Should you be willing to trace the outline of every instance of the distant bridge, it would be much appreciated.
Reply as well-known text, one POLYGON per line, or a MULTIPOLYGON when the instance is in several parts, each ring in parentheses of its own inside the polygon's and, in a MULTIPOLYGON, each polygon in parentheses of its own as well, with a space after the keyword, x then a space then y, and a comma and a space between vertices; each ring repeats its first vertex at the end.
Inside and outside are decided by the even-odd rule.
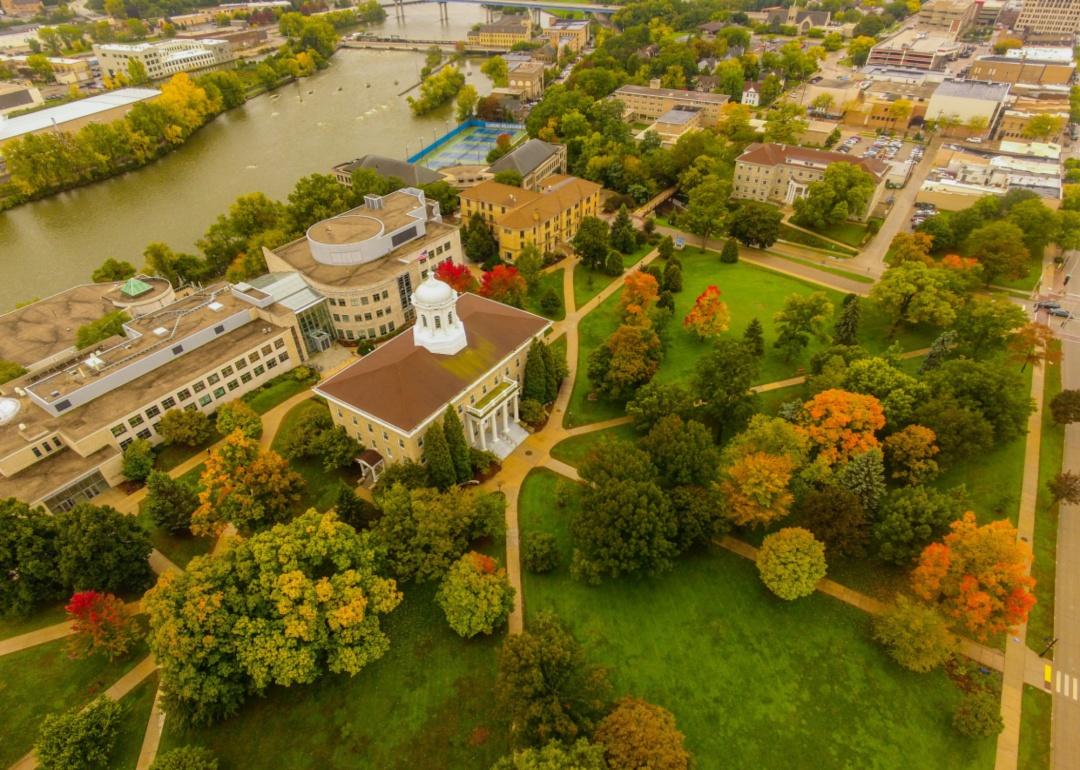
POLYGON ((437 47, 445 53, 456 53, 460 44, 464 53, 491 54, 505 53, 509 50, 505 47, 474 45, 466 42, 462 44, 457 41, 449 40, 395 38, 373 37, 359 37, 343 40, 339 43, 343 47, 359 49, 419 51, 425 51, 432 47, 437 47))
POLYGON ((444 7, 448 2, 463 3, 493 7, 508 7, 525 8, 535 12, 544 11, 572 11, 605 16, 611 16, 623 7, 618 5, 596 4, 585 2, 559 2, 551 0, 404 0, 380 3, 385 8, 394 7, 403 14, 405 5, 438 3, 444 7))

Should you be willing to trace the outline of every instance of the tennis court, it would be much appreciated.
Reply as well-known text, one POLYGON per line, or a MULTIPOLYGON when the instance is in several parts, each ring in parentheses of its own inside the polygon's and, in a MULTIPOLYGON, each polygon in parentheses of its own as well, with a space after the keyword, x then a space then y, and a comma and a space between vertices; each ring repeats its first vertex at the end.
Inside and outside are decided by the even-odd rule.
POLYGON ((460 165, 486 164, 487 153, 495 146, 499 136, 505 134, 509 135, 513 144, 525 136, 524 126, 517 124, 492 124, 474 120, 463 124, 407 160, 412 163, 417 163, 435 170, 460 165))

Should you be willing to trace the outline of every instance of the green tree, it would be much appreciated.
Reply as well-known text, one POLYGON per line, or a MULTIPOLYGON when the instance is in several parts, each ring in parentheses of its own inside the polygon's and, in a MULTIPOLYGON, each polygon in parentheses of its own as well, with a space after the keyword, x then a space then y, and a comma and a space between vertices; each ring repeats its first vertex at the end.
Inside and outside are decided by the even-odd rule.
POLYGON ((540 744, 555 740, 568 743, 589 734, 605 709, 610 689, 606 670, 589 664, 579 643, 550 612, 539 612, 523 633, 507 636, 501 649, 497 686, 500 702, 509 720, 515 742, 521 744, 540 744))
POLYGON ((591 352, 587 359, 587 377, 597 392, 612 399, 623 400, 630 398, 637 388, 649 381, 658 368, 662 352, 661 342, 656 332, 646 318, 646 323, 622 324, 602 345, 591 352))
POLYGON ((747 347, 740 342, 729 338, 720 338, 715 341, 711 350, 697 359, 691 390, 704 404, 702 408, 719 435, 735 433, 755 411, 756 397, 751 388, 758 375, 759 361, 747 347))
POLYGON ((635 428, 642 433, 649 433, 662 418, 672 415, 683 417, 689 414, 693 406, 693 398, 688 388, 681 383, 662 383, 650 381, 638 389, 632 399, 627 403, 626 412, 632 419, 635 428))
MULTIPOLYGON (((1024 434, 1027 420, 1034 407, 1022 374, 1014 368, 1001 361, 974 361, 959 359, 946 362, 925 377, 936 399, 941 400, 950 396, 983 416, 992 425, 995 443, 1005 442, 1024 434)), ((920 424, 929 425, 941 440, 943 434, 935 426, 918 420, 920 424)))
POLYGON ((0 360, 0 385, 22 376, 28 371, 25 368, 15 362, 4 360, 0 360))
POLYGON ((164 413, 158 426, 158 431, 166 444, 182 444, 192 447, 198 446, 209 440, 213 434, 214 429, 208 416, 204 413, 196 409, 187 410, 175 409, 169 409, 164 413))
POLYGON ((491 231, 478 212, 474 212, 463 230, 462 236, 463 246, 467 256, 473 261, 482 264, 486 270, 491 263, 498 260, 498 243, 491 231))
POLYGON ((552 741, 539 748, 524 749, 500 760, 491 770, 610 770, 605 758, 603 746, 589 743, 586 738, 580 738, 568 746, 558 741, 552 741))
POLYGON ((938 540, 948 531, 950 523, 964 511, 966 494, 963 487, 957 487, 945 493, 931 487, 915 486, 896 489, 889 493, 882 504, 878 520, 873 529, 874 538, 878 545, 878 556, 884 561, 900 565, 911 564, 927 545, 938 540))
POLYGON ((953 716, 953 725, 961 735, 971 738, 986 738, 999 734, 1004 728, 1004 723, 1001 715, 999 698, 989 690, 981 689, 974 692, 965 693, 957 706, 953 716))
POLYGON ((38 766, 45 770, 103 770, 110 766, 110 757, 117 738, 124 710, 120 703, 102 695, 84 709, 76 708, 62 714, 46 715, 39 729, 35 749, 38 766))
POLYGON ((115 310, 107 313, 97 320, 86 323, 78 328, 76 334, 76 347, 81 350, 91 347, 111 337, 124 335, 123 325, 130 320, 130 316, 123 310, 115 310))
POLYGON ((454 99, 465 84, 465 76, 456 66, 447 65, 436 74, 425 78, 420 85, 420 94, 418 98, 408 96, 407 100, 414 115, 421 116, 431 112, 454 99))
POLYGON ((475 87, 471 85, 464 85, 458 93, 455 101, 456 107, 456 118, 459 123, 469 120, 473 115, 479 96, 475 87))
MULTIPOLYGON (((779 210, 767 204, 754 201, 748 201, 742 203, 731 216, 729 223, 729 232, 731 236, 749 247, 767 248, 773 245, 779 236, 782 216, 779 210)), ((732 246, 732 250, 737 260, 738 250, 732 246)), ((725 251, 730 247, 725 244, 725 251)))
POLYGON ((533 292, 537 288, 541 275, 543 264, 543 259, 539 249, 533 243, 529 242, 522 248, 514 262, 514 266, 525 281, 529 291, 533 292))
POLYGON ((513 608, 515 591, 508 581, 505 570, 498 567, 494 559, 474 551, 466 554, 451 566, 436 595, 436 601, 443 610, 452 629, 464 638, 471 638, 479 634, 490 635, 505 622, 513 608))
POLYGON ((218 763, 212 752, 204 747, 192 746, 183 746, 159 754, 151 766, 149 770, 218 770, 218 763))
POLYGON ((743 343, 752 355, 756 358, 760 358, 764 356, 765 350, 765 343, 763 327, 759 319, 755 317, 751 319, 744 332, 743 337, 743 343))
POLYGON ((1000 278, 1010 280, 1023 278, 1028 272, 1031 256, 1025 243, 1023 230, 1011 221, 993 221, 973 231, 964 242, 964 252, 976 258, 982 267, 984 279, 988 285, 1000 278))
POLYGON ((458 483, 463 483, 471 479, 473 475, 469 452, 469 445, 466 439, 463 426, 456 410, 452 405, 448 405, 443 417, 442 428, 445 437, 447 448, 452 460, 458 483))
POLYGON ((1024 244, 1032 258, 1038 261, 1042 260, 1046 245, 1061 240, 1063 222, 1058 213, 1045 205, 1040 198, 1035 197, 1023 200, 1012 205, 1008 211, 1008 218, 1023 231, 1024 244))
POLYGON ((865 552, 865 545, 869 537, 869 521, 859 496, 844 487, 830 485, 818 490, 810 490, 799 499, 795 510, 798 521, 825 545, 827 557, 862 557, 865 552))
POLYGON ((514 169, 505 169, 496 173, 493 178, 494 182, 520 188, 524 180, 521 173, 514 169))
POLYGON ((303 233, 314 224, 340 214, 355 206, 357 202, 353 191, 350 187, 340 184, 333 175, 314 173, 298 180, 289 194, 286 214, 291 232, 303 233))
POLYGON ((124 449, 122 459, 122 474, 130 481, 144 481, 153 469, 154 463, 154 458, 151 445, 148 441, 141 439, 136 439, 124 449))
POLYGON ((245 402, 238 399, 218 406, 215 417, 217 431, 223 435, 228 435, 238 430, 246 437, 250 439, 259 439, 263 431, 262 418, 245 402))
POLYGON ((124 515, 111 507, 79 503, 69 510, 56 513, 56 559, 55 568, 63 585, 77 591, 88 590, 117 594, 144 589, 151 582, 153 574, 148 561, 152 549, 148 536, 133 517, 124 515))
POLYGON ((875 357, 868 357, 850 362, 843 383, 843 388, 849 391, 874 396, 880 402, 885 413, 886 423, 890 425, 901 425, 907 423, 916 409, 928 398, 929 392, 928 386, 883 358, 875 357))
POLYGON ((1051 496, 1053 503, 1064 502, 1071 505, 1080 504, 1080 474, 1069 471, 1063 471, 1058 473, 1046 482, 1047 489, 1051 496))
POLYGON ((1080 390, 1066 389, 1061 391, 1052 398, 1049 405, 1054 422, 1060 425, 1066 425, 1080 421, 1080 390))
POLYGON ((861 304, 858 295, 849 292, 842 301, 841 313, 834 326, 833 345, 854 346, 858 344, 858 328, 861 315, 861 304))
POLYGON ((725 227, 726 205, 731 193, 731 182, 711 175, 689 191, 689 202, 686 209, 679 217, 679 224, 690 232, 701 237, 703 249, 707 248, 708 238, 723 231, 725 227))
POLYGON ((806 529, 792 527, 782 529, 765 538, 756 558, 757 567, 764 583, 778 597, 790 601, 813 593, 817 584, 826 575, 826 564, 823 545, 806 529))
POLYGON ((192 514, 199 504, 198 495, 193 487, 180 479, 175 479, 165 472, 154 471, 148 476, 147 485, 146 510, 155 524, 173 533, 189 532, 192 514))
POLYGON ((484 63, 481 67, 481 72, 489 78, 495 87, 505 87, 509 84, 508 73, 508 66, 506 60, 500 56, 493 56, 484 63))
MULTIPOLYGON (((799 104, 788 102, 784 102, 776 105, 766 113, 764 137, 766 142, 785 143, 797 143, 800 136, 809 128, 809 123, 805 117, 805 109, 799 104)), ((763 102, 765 101, 763 92, 763 102)))
POLYGON ((932 324, 939 327, 950 326, 956 317, 956 309, 960 303, 960 296, 956 291, 949 271, 941 268, 933 268, 918 262, 906 262, 887 270, 880 280, 871 290, 870 296, 892 319, 890 335, 901 325, 932 324))
POLYGON ((542 348, 543 343, 537 340, 533 342, 527 355, 522 390, 522 399, 527 400, 533 400, 541 404, 546 403, 548 394, 547 379, 547 367, 542 348))
POLYGON ((810 183, 806 197, 795 200, 795 222, 805 227, 822 229, 842 222, 850 218, 863 218, 877 185, 877 180, 869 173, 851 163, 840 162, 829 164, 821 180, 810 183))
POLYGON ((637 247, 636 233, 628 211, 624 203, 619 209, 611 226, 609 241, 611 247, 624 254, 632 254, 637 247))
POLYGON ((577 231, 571 240, 571 244, 584 266, 597 271, 603 271, 610 246, 609 226, 602 220, 593 216, 587 216, 582 219, 577 231))
POLYGON ((825 293, 820 291, 809 294, 792 294, 785 299, 783 308, 774 315, 774 323, 778 334, 775 346, 783 351, 786 359, 790 360, 801 353, 808 345, 812 337, 825 342, 826 337, 825 330, 827 322, 833 315, 833 306, 825 293))
POLYGON ((728 239, 724 244, 721 254, 720 261, 726 264, 737 264, 739 257, 739 252, 737 242, 733 239, 728 239))
POLYGON ((440 490, 445 490, 457 484, 457 473, 454 458, 451 454, 442 423, 437 423, 430 426, 424 435, 424 456, 431 483, 440 490))
POLYGON ((686 485, 706 485, 714 479, 719 462, 719 455, 708 429, 700 423, 693 420, 684 421, 679 415, 671 414, 660 419, 642 440, 641 446, 649 454, 656 469, 660 485, 667 488, 686 485))
POLYGON ((135 274, 136 268, 130 262, 117 260, 113 258, 107 258, 98 268, 94 270, 91 276, 91 280, 96 283, 126 280, 135 274))
POLYGON ((874 618, 874 636, 901 666, 915 672, 926 673, 944 665, 956 651, 956 640, 950 630, 948 622, 933 608, 902 595, 898 595, 895 603, 882 614, 874 618))
POLYGON ((557 540, 554 535, 546 532, 536 532, 529 534, 523 545, 522 552, 522 562, 528 571, 535 574, 542 574, 554 570, 560 562, 560 554, 557 540))
POLYGON ((877 512, 881 500, 886 491, 884 463, 883 452, 875 447, 852 457, 835 472, 835 480, 838 485, 856 495, 865 510, 872 514, 877 512))
POLYGON ((17 616, 27 614, 38 604, 63 598, 66 592, 56 568, 57 554, 57 519, 42 508, 31 509, 27 504, 13 498, 0 501, 0 575, 6 576, 0 582, 0 616, 17 616))
POLYGON ((269 198, 262 193, 250 193, 237 198, 226 213, 218 216, 197 244, 205 256, 210 272, 214 275, 222 275, 234 261, 248 252, 253 239, 269 231, 288 231, 288 210, 286 206, 269 198))
POLYGON ((260 694, 271 685, 288 686, 311 683, 326 673, 354 675, 387 652, 389 640, 380 627, 380 617, 392 611, 402 599, 394 581, 377 574, 378 555, 371 538, 340 522, 334 513, 308 512, 287 523, 248 538, 233 540, 223 554, 194 558, 183 572, 171 571, 162 576, 142 602, 150 623, 150 647, 161 669, 165 707, 170 715, 190 724, 206 724, 235 711, 249 694, 260 694))

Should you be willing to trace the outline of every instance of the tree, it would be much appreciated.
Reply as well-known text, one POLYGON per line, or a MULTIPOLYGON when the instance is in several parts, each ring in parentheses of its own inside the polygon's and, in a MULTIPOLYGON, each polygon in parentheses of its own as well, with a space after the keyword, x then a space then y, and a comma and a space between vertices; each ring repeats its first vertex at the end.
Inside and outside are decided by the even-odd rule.
POLYGON ((829 165, 821 179, 809 185, 806 197, 796 199, 794 204, 796 213, 793 221, 803 226, 820 229, 843 222, 849 218, 860 218, 865 214, 877 185, 876 179, 870 174, 852 163, 838 162, 829 165))
POLYGON ((1006 632, 1025 621, 1035 599, 1032 590, 1035 580, 1027 573, 1032 558, 1029 544, 1017 539, 1015 527, 1007 520, 997 520, 979 527, 972 512, 951 524, 951 531, 941 543, 932 543, 925 548, 911 576, 912 591, 919 597, 960 623, 980 640, 992 634, 1006 632))
POLYGON ((908 374, 885 358, 875 357, 866 357, 850 362, 843 380, 844 388, 849 391, 874 396, 881 404, 887 424, 898 425, 908 422, 915 409, 929 397, 929 388, 927 384, 908 374))
POLYGON ((848 45, 848 55, 852 62, 857 66, 861 66, 865 64, 870 51, 877 42, 874 37, 860 34, 860 35, 851 39, 848 45))
POLYGON ((770 248, 779 237, 782 214, 776 207, 758 201, 745 201, 740 204, 738 208, 731 216, 729 222, 729 234, 747 246, 762 248, 770 248))
POLYGON ((541 342, 537 340, 531 345, 527 356, 522 388, 522 399, 536 401, 539 405, 548 402, 547 368, 541 342))
POLYGON ((685 736, 677 729, 674 715, 665 709, 637 698, 626 697, 620 700, 615 707, 597 726, 594 739, 604 747, 608 765, 611 770, 638 770, 643 767, 652 770, 687 770, 690 766, 690 755, 684 746, 685 736))
POLYGON ((975 257, 982 267, 984 280, 988 286, 1001 277, 1009 280, 1023 278, 1028 272, 1031 256, 1024 242, 1024 231, 1014 223, 1007 221, 994 221, 986 224, 971 232, 964 243, 964 252, 975 257))
POLYGON ((660 419, 642 440, 641 447, 649 454, 656 469, 660 485, 666 488, 687 485, 703 486, 708 484, 715 475, 719 459, 717 450, 708 429, 700 423, 693 420, 684 421, 679 415, 671 414, 660 419))
POLYGON ((525 280, 519 273, 517 268, 505 265, 498 265, 483 274, 479 292, 481 296, 516 307, 522 307, 527 293, 527 285, 525 280))
POLYGON ((429 488, 410 489, 398 482, 376 494, 376 503, 383 513, 371 529, 376 539, 386 550, 395 574, 400 580, 424 582, 439 580, 447 573, 453 563, 466 553, 470 542, 499 531, 503 522, 505 499, 501 494, 467 494, 455 487, 443 492, 429 488))
POLYGON ((619 207, 619 211, 612 223, 609 238, 610 246, 624 254, 632 254, 637 246, 636 232, 625 204, 619 207))
POLYGON ((842 303, 841 313, 834 326, 833 345, 839 345, 854 346, 858 345, 858 328, 861 315, 861 302, 857 294, 846 294, 842 303))
POLYGON ((597 271, 603 271, 610 247, 608 224, 595 216, 587 216, 582 218, 577 231, 571 240, 571 244, 574 250, 578 255, 583 265, 597 271))
POLYGON ((766 142, 793 144, 798 142, 800 136, 807 130, 809 123, 805 117, 805 109, 799 104, 788 102, 784 102, 776 105, 765 114, 765 123, 764 138, 766 142))
POLYGON ((1061 391, 1052 398, 1049 405, 1054 422, 1060 425, 1065 425, 1080 421, 1080 390, 1067 389, 1061 391))
POLYGON ((86 323, 78 328, 76 334, 76 347, 81 350, 94 346, 98 343, 114 336, 124 336, 124 324, 131 318, 123 309, 105 313, 100 319, 86 323))
POLYGON ((930 429, 920 425, 911 424, 886 438, 883 445, 890 467, 890 478, 909 484, 918 484, 929 480, 936 476, 939 470, 937 462, 933 459, 940 451, 936 444, 936 434, 930 429))
MULTIPOLYGON (((944 403, 951 397, 957 402, 981 415, 992 426, 994 442, 1004 442, 1025 433, 1029 416, 1035 408, 1022 374, 1011 366, 1004 366, 1000 361, 974 361, 959 359, 946 362, 928 374, 926 379, 936 400, 944 403)), ((942 427, 918 418, 920 424, 926 425, 936 432, 943 454, 947 451, 942 427)))
POLYGON ((179 479, 174 479, 166 472, 154 471, 148 476, 147 485, 146 510, 154 523, 172 533, 186 533, 190 527, 192 514, 199 505, 198 495, 191 485, 179 479))
POLYGON ((251 193, 237 198, 226 214, 220 215, 197 243, 205 256, 211 272, 215 275, 221 275, 239 257, 249 251, 252 240, 261 234, 274 230, 288 230, 290 217, 288 207, 262 193, 251 193))
POLYGON ((744 332, 743 337, 743 343, 755 358, 760 358, 764 356, 765 348, 764 332, 761 322, 757 317, 751 319, 744 332))
POLYGON ((932 268, 917 262, 907 262, 888 269, 877 284, 871 289, 870 296, 893 320, 890 335, 902 324, 911 325, 926 323, 940 327, 951 326, 956 316, 956 310, 961 298, 948 271, 941 268, 932 268))
POLYGON ((691 389, 696 398, 704 402, 703 410, 713 422, 713 427, 721 433, 725 431, 735 432, 753 412, 757 397, 750 389, 758 374, 759 362, 749 349, 740 342, 729 338, 720 338, 715 341, 711 350, 697 359, 691 389))
POLYGON ((328 473, 340 469, 349 467, 363 450, 363 446, 349 434, 343 426, 331 426, 321 432, 317 437, 315 445, 315 454, 322 458, 323 468, 328 473))
POLYGON ((158 431, 166 444, 181 444, 191 447, 196 447, 208 441, 213 434, 213 427, 208 416, 204 413, 196 409, 189 410, 169 409, 164 413, 158 426, 158 431))
POLYGON ((261 437, 263 430, 261 417, 245 402, 240 399, 228 402, 218 407, 215 419, 218 433, 227 436, 238 430, 244 437, 255 440, 261 437))
POLYGON ((663 418, 669 415, 676 415, 683 417, 689 413, 693 405, 693 398, 686 386, 680 383, 661 383, 650 381, 639 388, 632 399, 626 404, 626 414, 632 418, 634 426, 640 433, 648 433, 663 418))
POLYGON ((438 265, 434 274, 435 278, 446 283, 458 293, 475 292, 479 285, 475 277, 467 266, 449 261, 444 261, 438 265))
POLYGON ((236 430, 228 435, 208 456, 200 480, 199 506, 191 515, 191 532, 198 536, 218 535, 230 523, 243 533, 249 533, 286 520, 300 500, 304 484, 303 478, 289 468, 288 462, 275 452, 261 450, 257 441, 236 430))
POLYGON ((796 508, 796 519, 824 544, 828 557, 859 557, 864 555, 869 533, 869 524, 866 511, 857 495, 848 489, 838 486, 827 486, 822 489, 808 491, 798 502, 796 508))
POLYGON ((592 351, 587 358, 587 374, 590 382, 598 393, 616 400, 627 400, 636 389, 650 380, 658 368, 662 352, 660 340, 647 318, 637 323, 624 323, 616 329, 603 345, 592 351))
POLYGON ((427 466, 429 479, 432 485, 441 490, 445 490, 457 484, 457 473, 454 461, 441 423, 435 423, 424 433, 424 458, 427 466))
POLYGON ((1047 487, 1054 504, 1062 502, 1072 505, 1080 504, 1080 474, 1070 471, 1062 471, 1047 481, 1047 487))
POLYGON ((14 616, 25 615, 41 602, 54 601, 68 593, 56 569, 58 528, 56 518, 41 508, 31 508, 25 503, 12 498, 0 501, 0 606, 0 616, 14 616))
POLYGON ((431 112, 454 99, 465 84, 465 76, 456 66, 447 65, 437 73, 426 78, 421 82, 419 98, 408 96, 407 100, 414 115, 419 117, 431 112))
POLYGON ((143 439, 136 439, 124 449, 122 457, 122 472, 125 478, 132 481, 144 481, 153 469, 154 458, 150 442, 143 439))
POLYGON ((835 483, 856 495, 864 509, 871 514, 877 513, 880 502, 886 491, 884 461, 881 449, 873 448, 852 457, 835 471, 834 477, 835 483))
POLYGON ((894 266, 908 262, 920 262, 927 265, 933 265, 934 261, 931 252, 933 248, 933 240, 931 236, 923 232, 916 231, 912 233, 901 232, 894 237, 890 245, 888 257, 888 265, 894 266))
POLYGON ((689 191, 689 202, 686 209, 679 217, 679 224, 690 232, 702 238, 702 249, 706 249, 709 237, 723 231, 725 226, 726 205, 731 193, 731 182, 714 175, 709 175, 689 191))
POLYGON ((462 227, 462 242, 466 256, 472 261, 480 264, 486 268, 494 267, 498 262, 499 249, 498 243, 491 230, 485 222, 479 212, 474 212, 471 216, 466 225, 462 227))
POLYGON ((65 713, 47 715, 41 723, 34 748, 38 766, 44 770, 104 770, 110 766, 110 758, 125 711, 119 703, 102 694, 84 709, 75 708, 65 713))
POLYGON ((312 510, 289 522, 244 539, 232 539, 223 554, 194 558, 183 572, 167 571, 142 601, 150 622, 150 648, 161 668, 163 698, 167 712, 190 724, 205 724, 235 711, 249 694, 260 694, 270 685, 288 686, 311 683, 326 672, 354 675, 386 652, 390 642, 380 627, 380 617, 392 611, 403 598, 394 581, 380 576, 375 567, 380 561, 371 538, 340 522, 334 513, 319 514, 312 510))
POLYGON ((793 468, 798 469, 805 465, 810 449, 809 439, 799 427, 783 419, 762 414, 756 414, 749 422, 745 429, 730 440, 723 452, 724 463, 729 464, 741 458, 757 452, 764 452, 771 455, 784 457, 790 460, 793 468))
POLYGON ((665 235, 660 241, 657 246, 658 256, 663 260, 668 260, 674 255, 674 242, 670 235, 665 235))
POLYGON ((1051 141, 1060 136, 1066 122, 1064 117, 1047 113, 1042 113, 1031 116, 1022 132, 1025 138, 1041 141, 1051 141))
POLYGON ((646 314, 656 304, 659 294, 659 286, 655 277, 651 274, 642 270, 638 270, 627 274, 624 278, 622 291, 620 297, 620 308, 625 316, 646 314))
POLYGON ((99 652, 103 653, 111 662, 126 655, 137 641, 139 631, 123 602, 112 594, 87 591, 74 593, 65 608, 68 618, 72 623, 72 632, 68 644, 69 655, 73 658, 85 658, 99 652))
POLYGON ((728 239, 724 244, 721 253, 720 261, 725 264, 737 264, 739 257, 739 252, 737 242, 733 239, 728 239))
POLYGON ((288 204, 286 212, 292 232, 304 233, 315 223, 328 219, 344 212, 356 205, 357 199, 351 187, 340 184, 333 175, 314 173, 299 179, 288 196, 288 204))
POLYGON ((747 454, 737 459, 725 469, 720 489, 727 502, 725 511, 728 518, 737 526, 766 525, 784 518, 788 513, 794 498, 789 488, 794 466, 793 462, 788 456, 770 454, 760 451, 747 454))
POLYGON ((506 637, 501 650, 497 686, 500 702, 509 719, 516 742, 520 744, 538 744, 553 740, 570 742, 590 732, 604 709, 610 688, 605 669, 590 665, 578 642, 550 612, 539 612, 524 632, 506 637))
POLYGON ((184 746, 159 754, 151 766, 149 770, 218 770, 218 762, 210 750, 202 747, 192 746, 184 746))
POLYGON ((452 629, 464 638, 471 638, 481 633, 489 635, 505 622, 513 608, 515 591, 508 581, 505 570, 498 567, 494 559, 474 551, 466 554, 453 565, 442 582, 436 596, 436 601, 443 610, 452 629))
POLYGON ((990 448, 994 442, 994 427, 977 406, 965 403, 952 394, 942 393, 919 408, 913 417, 914 421, 927 427, 934 431, 939 449, 938 460, 940 466, 945 467, 966 457, 973 456, 990 448))
POLYGON ((1052 365, 1060 362, 1061 354, 1060 348, 1057 344, 1055 335, 1049 327, 1034 322, 1020 327, 1009 341, 1008 348, 1010 359, 1021 364, 1021 371, 1024 371, 1029 364, 1033 366, 1043 363, 1048 365, 1052 365))
POLYGON ((552 741, 539 748, 531 748, 515 752, 512 756, 504 757, 491 770, 609 770, 609 764, 604 760, 604 746, 589 743, 586 738, 580 738, 568 747, 557 741, 552 741))
POLYGON ((956 640, 944 618, 935 610, 904 595, 898 595, 895 603, 882 614, 874 618, 874 637, 900 665, 907 669, 920 673, 927 673, 946 663, 956 651, 956 640))
POLYGON ((495 87, 505 87, 509 84, 508 75, 508 66, 506 60, 500 56, 493 56, 486 61, 481 67, 481 72, 489 78, 495 87))
POLYGON ((515 187, 521 187, 523 180, 522 174, 514 169, 505 169, 496 173, 493 178, 495 182, 515 187))
POLYGON ((529 292, 535 291, 539 281, 543 265, 543 258, 538 248, 530 242, 523 247, 515 260, 514 265, 520 275, 524 280, 529 292))
POLYGON ((471 479, 473 475, 471 462, 469 454, 469 445, 466 439, 463 426, 457 412, 452 405, 448 405, 443 417, 442 426, 448 450, 452 460, 458 483, 463 483, 471 479))
POLYGON ((133 517, 123 515, 111 507, 81 503, 68 510, 55 514, 56 526, 56 560, 54 565, 62 585, 73 590, 95 590, 114 594, 145 588, 153 576, 148 561, 151 549, 149 538, 133 517))
POLYGON ((560 561, 560 556, 557 539, 552 534, 545 532, 530 533, 524 543, 522 550, 522 562, 531 573, 540 574, 549 572, 556 568, 560 561))
POLYGON ((818 457, 831 466, 848 461, 854 456, 879 446, 875 433, 885 425, 883 410, 877 398, 836 389, 830 389, 817 394, 803 405, 805 418, 802 429, 818 451, 818 457))
POLYGON ((964 694, 953 715, 953 725, 960 734, 970 738, 986 738, 999 734, 1005 727, 1000 711, 1000 700, 991 691, 980 689, 974 692, 964 694))
POLYGON ((702 340, 714 338, 727 331, 730 320, 730 314, 726 303, 720 299, 721 291, 714 285, 710 285, 698 296, 693 307, 683 320, 683 326, 702 340))
POLYGON ((792 527, 782 529, 766 537, 756 557, 756 562, 760 576, 767 587, 780 598, 790 601, 813 593, 819 581, 825 576, 827 567, 824 552, 824 545, 814 538, 813 534, 806 529, 792 527))
POLYGON ((0 359, 0 384, 8 382, 24 375, 27 371, 24 367, 14 362, 0 359))
POLYGON ((825 326, 833 314, 833 306, 824 292, 814 292, 808 295, 800 294, 791 294, 785 300, 783 308, 774 315, 774 321, 778 334, 775 346, 785 351, 786 358, 790 360, 808 345, 812 336, 822 341, 826 339, 825 326))
POLYGON ((959 312, 954 337, 956 344, 961 351, 973 358, 980 358, 991 352, 996 352, 1003 348, 1012 333, 1027 322, 1027 314, 1023 308, 1006 299, 998 297, 972 297, 959 312))
POLYGON ((458 93, 456 99, 456 118, 459 123, 469 120, 473 115, 479 96, 475 87, 471 85, 464 85, 458 93))
POLYGON ((136 270, 135 266, 126 261, 120 261, 113 258, 107 258, 98 268, 94 270, 91 276, 91 280, 96 283, 117 281, 121 281, 131 277, 135 274, 136 270))

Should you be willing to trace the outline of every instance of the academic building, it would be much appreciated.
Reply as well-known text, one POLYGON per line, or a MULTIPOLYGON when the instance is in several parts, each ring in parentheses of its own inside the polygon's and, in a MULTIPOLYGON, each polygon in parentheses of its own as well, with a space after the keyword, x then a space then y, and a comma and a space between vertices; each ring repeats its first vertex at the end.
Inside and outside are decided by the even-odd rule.
POLYGON ((700 112, 700 123, 704 126, 715 126, 719 120, 722 107, 729 102, 730 98, 727 94, 719 94, 677 89, 659 88, 659 81, 653 81, 654 85, 648 86, 624 85, 615 91, 611 97, 623 102, 626 120, 654 121, 675 108, 700 112))
POLYGON ((532 243, 545 254, 572 240, 584 216, 596 216, 599 210, 601 185, 575 177, 556 174, 547 177, 536 191, 488 181, 463 191, 460 197, 463 222, 478 212, 492 229, 499 243, 500 257, 512 262, 526 244, 532 243))
POLYGON ((129 44, 94 44, 93 49, 103 76, 112 77, 118 74, 127 75, 130 62, 134 61, 142 64, 150 80, 154 81, 168 78, 180 72, 196 72, 225 67, 233 62, 235 55, 229 42, 224 40, 210 38, 197 40, 185 40, 177 39, 160 42, 129 44))
POLYGON ((1024 0, 1019 16, 1014 28, 1020 32, 1050 35, 1072 36, 1080 32, 1080 4, 1073 0, 1024 0))
POLYGON ((424 433, 451 405, 459 413, 469 445, 506 457, 528 434, 518 423, 521 386, 529 347, 549 329, 548 319, 472 294, 458 294, 450 286, 432 277, 420 285, 410 299, 418 317, 411 333, 395 337, 338 374, 313 388, 330 403, 333 420, 367 448, 359 459, 365 478, 375 480, 386 465, 404 459, 419 460, 423 457, 424 433))
POLYGON ((528 14, 507 14, 491 23, 481 24, 467 34, 468 42, 473 45, 505 48, 510 49, 514 44, 532 42, 532 21, 528 14))

